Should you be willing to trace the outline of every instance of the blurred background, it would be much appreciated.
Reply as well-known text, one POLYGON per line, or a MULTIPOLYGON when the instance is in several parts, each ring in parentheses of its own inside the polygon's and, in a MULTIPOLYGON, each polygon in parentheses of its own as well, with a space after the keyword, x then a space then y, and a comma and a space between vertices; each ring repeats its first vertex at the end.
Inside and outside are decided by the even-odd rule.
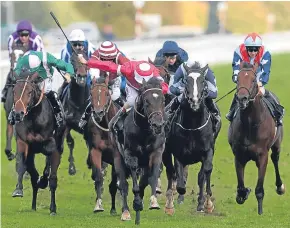
POLYGON ((22 19, 27 19, 32 22, 36 30, 42 37, 45 45, 63 45, 65 41, 63 36, 48 12, 53 11, 67 34, 74 28, 81 28, 85 33, 88 39, 93 42, 99 42, 105 40, 119 40, 168 38, 172 39, 177 38, 197 36, 203 34, 212 34, 216 33, 225 34, 243 34, 254 31, 262 34, 277 31, 281 31, 290 30, 290 2, 265 2, 261 1, 257 2, 227 2, 217 1, 213 2, 207 1, 173 1, 169 2, 165 1, 161 2, 147 1, 129 1, 125 2, 109 1, 88 2, 80 1, 71 1, 65 2, 51 1, 15 2, 1 1, 1 49, 7 49, 7 40, 9 35, 15 30, 17 22, 22 19))

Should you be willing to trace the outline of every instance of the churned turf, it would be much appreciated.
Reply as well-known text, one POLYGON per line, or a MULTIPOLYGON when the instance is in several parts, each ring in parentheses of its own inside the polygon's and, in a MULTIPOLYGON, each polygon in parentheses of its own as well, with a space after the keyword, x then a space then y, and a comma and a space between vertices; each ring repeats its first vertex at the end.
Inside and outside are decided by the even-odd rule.
MULTIPOLYGON (((267 87, 277 94, 286 109, 286 115, 284 119, 284 137, 280 161, 280 171, 282 179, 286 187, 286 195, 278 196, 275 191, 275 177, 273 165, 270 158, 265 180, 264 214, 260 216, 257 213, 257 203, 254 192, 257 179, 257 170, 253 161, 246 166, 245 184, 253 190, 244 205, 239 205, 235 202, 236 188, 237 183, 233 160, 234 157, 227 141, 228 122, 224 117, 228 110, 232 98, 232 94, 218 103, 222 113, 223 126, 217 141, 214 162, 214 167, 212 177, 212 188, 215 199, 215 212, 210 215, 196 213, 197 199, 197 175, 200 165, 191 166, 187 186, 187 191, 184 204, 175 206, 175 214, 171 217, 164 214, 165 197, 163 193, 159 198, 159 202, 162 207, 160 211, 149 211, 149 193, 148 188, 144 199, 144 209, 141 213, 141 227, 164 227, 168 228, 187 227, 215 227, 219 228, 232 227, 272 227, 290 227, 289 213, 290 209, 290 198, 288 190, 290 183, 290 136, 290 125, 289 78, 290 74, 289 70, 290 54, 273 55, 272 62, 272 69, 270 83, 267 87), (191 194, 193 188, 195 193, 191 194)), ((56 195, 57 215, 53 217, 49 215, 50 193, 48 189, 39 191, 36 212, 31 210, 32 193, 29 179, 24 179, 24 198, 12 198, 11 194, 16 184, 15 161, 9 162, 4 154, 5 138, 5 115, 2 107, 1 148, 1 185, 1 222, 3 228, 9 227, 13 228, 22 227, 28 228, 37 227, 41 228, 48 227, 133 227, 135 214, 132 208, 133 196, 131 192, 132 186, 130 181, 129 205, 131 209, 132 221, 126 222, 120 222, 121 202, 117 196, 117 216, 110 216, 110 196, 108 190, 110 172, 108 172, 105 181, 103 203, 105 209, 103 213, 93 214, 95 199, 94 183, 91 179, 91 170, 87 169, 86 162, 87 150, 81 135, 72 133, 76 141, 75 158, 77 172, 75 176, 68 176, 68 149, 66 145, 59 170, 58 181, 58 187, 56 195)), ((220 97, 234 87, 230 77, 232 72, 230 64, 212 67, 216 76, 220 97)), ((44 163, 44 156, 38 155, 36 166, 41 174, 44 163)), ((165 172, 162 176, 163 191, 165 190, 166 182, 165 172)), ((15 142, 13 146, 15 151, 15 142)))

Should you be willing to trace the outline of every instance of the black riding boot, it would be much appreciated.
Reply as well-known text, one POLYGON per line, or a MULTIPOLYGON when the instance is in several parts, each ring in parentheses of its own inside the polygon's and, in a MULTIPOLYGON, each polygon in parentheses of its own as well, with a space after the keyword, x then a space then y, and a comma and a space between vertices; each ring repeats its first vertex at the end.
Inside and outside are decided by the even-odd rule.
POLYGON ((229 113, 226 115, 226 119, 230 121, 231 122, 233 120, 237 105, 236 95, 234 95, 234 97, 232 101, 232 103, 230 107, 229 113))
POLYGON ((7 98, 7 94, 9 86, 9 84, 12 84, 12 80, 10 76, 10 72, 7 76, 4 88, 3 87, 2 93, 1 102, 5 103, 7 98))
POLYGON ((277 99, 267 90, 265 90, 265 94, 264 97, 271 103, 274 108, 275 117, 277 122, 277 126, 281 126, 283 125, 282 120, 282 119, 284 115, 284 107, 278 103, 277 99))
POLYGON ((221 120, 221 119, 220 115, 219 110, 216 105, 211 98, 206 98, 205 101, 205 103, 207 107, 212 114, 212 115, 214 118, 214 131, 218 130, 217 129, 217 126, 221 120))
POLYGON ((47 93, 46 96, 49 100, 53 108, 54 113, 56 121, 56 123, 57 127, 61 127, 64 123, 64 117, 62 112, 61 103, 58 98, 56 93, 53 91, 51 91, 47 93))
POLYGON ((89 118, 89 117, 91 113, 91 110, 92 106, 90 101, 85 110, 85 111, 82 116, 79 123, 79 126, 82 130, 87 123, 89 118))
POLYGON ((59 88, 58 93, 58 98, 60 99, 62 96, 64 88, 69 84, 65 79, 61 87, 59 88))
POLYGON ((124 111, 122 107, 110 121, 108 125, 109 129, 114 131, 117 132, 118 132, 119 129, 120 131, 120 127, 118 127, 118 123, 120 120, 124 120, 124 118, 121 118, 125 116, 127 112, 124 111))
POLYGON ((171 120, 175 112, 178 108, 180 105, 180 101, 179 103, 178 97, 175 97, 168 105, 166 108, 166 112, 168 117, 168 122, 171 122, 171 120))
POLYGON ((124 102, 119 96, 119 98, 114 101, 114 102, 120 106, 121 107, 123 107, 124 103, 124 102))

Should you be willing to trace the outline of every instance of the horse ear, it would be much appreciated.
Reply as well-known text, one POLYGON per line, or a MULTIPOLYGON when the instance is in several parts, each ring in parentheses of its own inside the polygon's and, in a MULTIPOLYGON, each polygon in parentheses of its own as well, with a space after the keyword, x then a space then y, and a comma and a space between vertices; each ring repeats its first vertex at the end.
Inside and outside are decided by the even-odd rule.
POLYGON ((106 76, 105 79, 105 84, 108 85, 109 81, 109 76, 106 76))
POLYGON ((243 68, 244 63, 245 62, 241 61, 239 66, 240 70, 243 68))
POLYGON ((154 64, 150 58, 149 56, 148 58, 148 62, 154 65, 154 64))
POLYGON ((142 80, 142 84, 143 86, 147 84, 146 80, 143 78, 142 80))
POLYGON ((255 63, 253 67, 253 71, 256 72, 259 66, 258 63, 255 63))
POLYGON ((201 69, 201 70, 203 74, 204 76, 207 71, 208 69, 208 64, 207 64, 202 68, 201 69))

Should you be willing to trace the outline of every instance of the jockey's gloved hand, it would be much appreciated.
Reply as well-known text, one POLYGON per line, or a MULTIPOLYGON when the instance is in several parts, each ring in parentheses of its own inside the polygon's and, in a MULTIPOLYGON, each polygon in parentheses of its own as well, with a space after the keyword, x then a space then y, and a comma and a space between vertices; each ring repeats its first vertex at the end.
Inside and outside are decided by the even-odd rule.
POLYGON ((87 62, 85 58, 84 58, 82 54, 78 54, 78 58, 81 63, 83 64, 87 64, 87 62))
POLYGON ((64 76, 64 77, 69 84, 71 80, 71 77, 69 73, 66 73, 64 76))

